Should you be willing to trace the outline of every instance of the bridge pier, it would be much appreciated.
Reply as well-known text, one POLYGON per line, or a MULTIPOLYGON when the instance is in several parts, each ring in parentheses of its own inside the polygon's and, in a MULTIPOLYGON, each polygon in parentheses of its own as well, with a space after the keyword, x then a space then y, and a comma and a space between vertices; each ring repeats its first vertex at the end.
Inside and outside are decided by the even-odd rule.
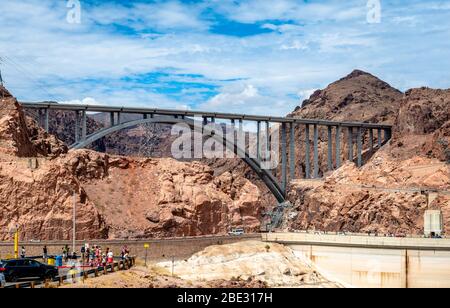
POLYGON ((370 152, 373 153, 374 147, 373 133, 373 129, 369 129, 369 142, 370 152))
POLYGON ((316 124, 314 124, 314 177, 316 180, 319 176, 319 169, 318 152, 318 125, 316 124))
POLYGON ((333 157, 332 138, 332 126, 327 126, 328 136, 327 142, 328 142, 328 163, 328 169, 329 171, 333 170, 333 157))
POLYGON ((77 109, 75 112, 75 143, 78 143, 80 138, 80 132, 79 128, 80 118, 79 112, 77 109))
POLYGON ((87 116, 86 111, 82 111, 82 128, 81 126, 82 134, 82 141, 85 141, 87 136, 87 116))
POLYGON ((353 127, 348 127, 348 157, 349 161, 353 162, 353 127))
POLYGON ((341 130, 341 126, 336 126, 335 144, 336 150, 335 148, 336 164, 336 169, 339 169, 341 166, 341 134, 342 136, 341 130))
POLYGON ((308 179, 310 178, 310 128, 309 124, 306 124, 305 127, 305 178, 308 179))
POLYGON ((48 134, 49 132, 49 110, 47 107, 44 112, 45 112, 45 120, 44 118, 45 124, 44 123, 45 130, 48 134))
POLYGON ((290 164, 290 169, 289 167, 290 173, 290 178, 291 180, 295 179, 295 131, 296 125, 295 123, 291 123, 290 128, 290 148, 289 152, 290 156, 289 160, 290 164))
POLYGON ((115 114, 116 113, 112 112, 110 114, 110 127, 113 127, 115 124, 115 114))
POLYGON ((260 143, 261 137, 261 121, 257 121, 257 140, 256 145, 257 149, 256 152, 257 160, 260 161, 261 161, 261 147, 260 143))
POLYGON ((283 193, 286 193, 287 187, 287 142, 286 127, 286 123, 282 123, 281 130, 281 140, 282 160, 281 181, 281 185, 283 193))
POLYGON ((378 148, 380 149, 382 146, 382 139, 381 128, 379 128, 377 129, 378 141, 378 148))
POLYGON ((359 127, 356 129, 358 130, 357 137, 357 166, 360 167, 362 166, 362 129, 363 128, 359 127))

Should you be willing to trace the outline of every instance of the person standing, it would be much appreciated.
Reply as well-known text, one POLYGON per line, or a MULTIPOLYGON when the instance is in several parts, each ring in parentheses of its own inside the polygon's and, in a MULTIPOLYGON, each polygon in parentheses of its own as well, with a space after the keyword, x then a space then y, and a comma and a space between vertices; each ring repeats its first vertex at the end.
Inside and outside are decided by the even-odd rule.
POLYGON ((107 254, 107 261, 109 264, 113 264, 114 262, 114 255, 112 251, 109 251, 107 254))
POLYGON ((46 244, 43 249, 43 258, 45 263, 47 263, 48 259, 48 250, 46 244))
POLYGON ((26 251, 24 246, 22 246, 21 249, 21 257, 23 260, 26 256, 26 251))
POLYGON ((81 248, 80 252, 81 254, 81 261, 84 266, 85 261, 85 257, 86 249, 84 244, 81 248))

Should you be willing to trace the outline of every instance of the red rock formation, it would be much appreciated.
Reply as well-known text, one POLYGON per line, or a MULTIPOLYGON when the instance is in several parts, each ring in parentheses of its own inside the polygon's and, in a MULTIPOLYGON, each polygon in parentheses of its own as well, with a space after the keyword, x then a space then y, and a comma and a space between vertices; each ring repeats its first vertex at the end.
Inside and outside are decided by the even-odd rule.
POLYGON ((259 231, 260 225, 262 196, 257 187, 242 177, 236 177, 229 173, 225 173, 218 177, 213 176, 214 172, 210 167, 198 162, 191 163, 179 162, 169 159, 135 159, 105 155, 89 151, 73 151, 63 160, 70 170, 81 180, 89 198, 96 204, 110 227, 110 237, 150 237, 215 234, 228 232, 231 227, 245 227, 247 232, 259 231))

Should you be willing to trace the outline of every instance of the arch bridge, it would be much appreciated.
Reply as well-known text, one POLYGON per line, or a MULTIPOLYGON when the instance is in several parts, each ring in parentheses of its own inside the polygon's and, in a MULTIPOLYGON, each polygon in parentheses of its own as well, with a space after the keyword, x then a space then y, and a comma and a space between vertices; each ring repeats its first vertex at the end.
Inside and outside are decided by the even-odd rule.
POLYGON ((303 175, 305 179, 319 179, 319 130, 325 130, 327 149, 327 171, 335 170, 342 165, 342 151, 346 150, 348 160, 353 162, 360 168, 363 164, 363 149, 367 148, 372 154, 392 138, 392 126, 388 125, 357 122, 338 122, 323 120, 307 119, 288 117, 278 117, 225 113, 206 112, 186 110, 173 110, 146 108, 118 107, 68 104, 61 104, 54 102, 42 102, 38 103, 20 102, 23 108, 38 110, 40 124, 49 133, 49 127, 50 109, 75 113, 75 125, 74 129, 75 143, 68 147, 72 149, 81 149, 101 138, 118 131, 147 123, 171 124, 184 123, 198 132, 215 139, 243 159, 265 184, 280 204, 285 202, 288 181, 296 178, 296 148, 303 144, 303 149, 305 156, 303 175), (273 172, 262 167, 262 152, 270 147, 271 132, 271 124, 277 124, 281 127, 276 133, 280 135, 281 169, 278 176, 274 176, 273 172), (251 154, 248 146, 234 142, 237 134, 245 134, 243 121, 256 123, 256 155, 251 154), (87 113, 110 113, 109 126, 87 135, 87 113), (224 136, 216 135, 208 124, 227 120, 235 133, 232 142, 224 136), (138 114, 140 119, 129 121, 123 121, 123 114, 138 114), (298 141, 295 133, 301 127, 305 128, 303 135, 298 141), (201 123, 196 122, 196 118, 202 118, 201 123), (347 145, 345 150, 343 145, 344 141, 347 145))

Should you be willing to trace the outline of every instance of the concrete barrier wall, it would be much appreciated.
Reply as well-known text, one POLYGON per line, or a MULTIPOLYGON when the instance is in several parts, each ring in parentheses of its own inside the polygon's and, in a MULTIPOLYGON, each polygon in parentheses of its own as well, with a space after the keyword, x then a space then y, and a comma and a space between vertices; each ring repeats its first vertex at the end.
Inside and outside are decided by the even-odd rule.
MULTIPOLYGON (((187 258, 209 246, 214 245, 228 244, 240 241, 253 239, 260 240, 261 236, 258 234, 235 237, 225 236, 199 237, 157 240, 146 240, 132 241, 128 240, 122 241, 107 241, 103 240, 93 241, 89 241, 89 245, 100 245, 104 252, 108 246, 118 257, 122 247, 126 244, 130 250, 132 255, 136 255, 139 258, 143 258, 145 254, 144 244, 148 243, 150 247, 148 250, 148 259, 156 261, 166 260, 170 260, 173 256, 177 259, 182 259, 187 258)), ((20 243, 19 248, 24 245, 27 256, 38 256, 42 255, 44 245, 47 245, 50 255, 57 254, 61 254, 63 246, 67 244, 72 250, 72 242, 68 241, 60 241, 58 242, 20 243)), ((0 259, 12 257, 14 248, 12 243, 0 243, 0 259)), ((77 253, 79 256, 81 246, 86 242, 80 241, 76 241, 77 253)))
POLYGON ((264 240, 279 242, 291 247, 297 256, 308 259, 327 277, 338 281, 345 285, 357 287, 408 288, 423 288, 450 287, 450 248, 448 240, 421 239, 387 238, 357 237, 333 236, 306 234, 273 234, 262 235, 264 240))

